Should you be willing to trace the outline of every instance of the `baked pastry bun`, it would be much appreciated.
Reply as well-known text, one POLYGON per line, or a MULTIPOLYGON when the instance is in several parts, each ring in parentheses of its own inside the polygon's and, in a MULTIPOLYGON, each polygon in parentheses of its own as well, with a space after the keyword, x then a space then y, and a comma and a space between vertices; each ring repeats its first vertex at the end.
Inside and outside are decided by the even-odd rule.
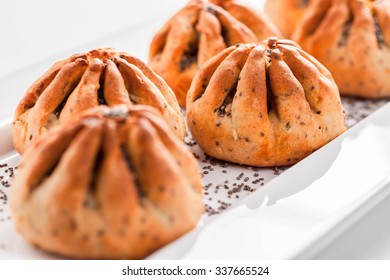
POLYGON ((235 1, 218 1, 192 0, 181 10, 168 21, 161 30, 156 33, 151 43, 149 53, 149 63, 153 70, 164 78, 176 94, 177 99, 180 105, 185 106, 186 95, 194 76, 200 65, 210 58, 229 46, 239 43, 245 43, 256 42, 260 39, 262 40, 269 36, 278 36, 279 32, 276 28, 263 14, 259 14, 235 1), (212 2, 223 5, 221 7, 212 3, 212 2))
POLYGON ((61 126, 54 128, 36 142, 26 151, 11 190, 11 206, 14 224, 18 232, 32 244, 47 251, 74 258, 101 259, 135 259, 142 258, 195 227, 204 210, 201 189, 201 182, 197 162, 191 153, 172 133, 166 123, 156 111, 147 106, 138 105, 130 108, 124 105, 119 105, 111 108, 104 106, 91 109, 66 126, 61 126))
POLYGON ((259 42, 270 36, 281 36, 282 34, 278 28, 268 16, 268 15, 261 11, 257 11, 250 7, 244 4, 239 0, 209 0, 209 2, 216 5, 221 7, 231 14, 236 19, 244 24, 251 29, 256 36, 259 42))
POLYGON ((216 158, 242 164, 258 166, 275 166, 290 165, 299 161, 346 130, 342 104, 337 87, 328 71, 315 59, 303 51, 292 41, 269 38, 264 45, 250 44, 241 44, 228 48, 211 59, 199 70, 190 88, 187 100, 187 120, 188 128, 199 145, 207 154, 216 158))
POLYGON ((290 38, 294 30, 297 25, 302 19, 308 7, 313 0, 266 0, 265 5, 265 10, 270 18, 276 25, 283 34, 285 38, 290 38))
POLYGON ((311 5, 303 21, 298 25, 293 37, 305 50, 314 56, 330 70, 339 88, 342 95, 349 95, 366 98, 390 97, 390 0, 384 0, 371 1, 365 0, 315 0, 311 5))
POLYGON ((13 139, 15 148, 19 153, 23 153, 26 147, 48 130, 61 123, 66 124, 82 112, 90 108, 100 105, 112 106, 122 104, 130 106, 134 104, 150 105, 159 110, 174 132, 182 140, 185 134, 185 125, 181 110, 173 93, 169 86, 142 61, 124 52, 118 52, 113 49, 96 49, 89 52, 75 55, 56 63, 41 77, 31 85, 18 105, 14 117, 13 128, 13 139))

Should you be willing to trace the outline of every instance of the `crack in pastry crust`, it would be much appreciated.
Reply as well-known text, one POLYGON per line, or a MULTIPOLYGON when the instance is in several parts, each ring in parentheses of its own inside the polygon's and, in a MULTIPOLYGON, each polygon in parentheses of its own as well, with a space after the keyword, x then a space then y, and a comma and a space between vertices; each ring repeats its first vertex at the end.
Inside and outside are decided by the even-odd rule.
POLYGON ((292 165, 345 131, 345 120, 338 90, 328 70, 312 57, 303 51, 292 41, 270 38, 263 45, 249 44, 236 45, 223 51, 211 59, 199 70, 189 91, 187 102, 187 123, 190 131, 197 142, 206 153, 216 158, 243 164, 259 166, 292 165))
POLYGON ((314 56, 330 70, 339 88, 342 95, 370 98, 381 98, 390 96, 390 81, 388 77, 390 70, 390 0, 379 0, 375 1, 365 0, 315 0, 310 6, 305 17, 294 32, 293 37, 306 51, 314 56))
POLYGON ((159 32, 157 32, 151 43, 149 53, 149 62, 152 68, 167 81, 175 93, 180 105, 185 107, 185 99, 192 80, 198 68, 207 60, 229 46, 239 43, 245 43, 256 42, 270 36, 276 36, 281 35, 277 29, 264 14, 259 14, 236 1, 215 1, 193 0, 169 20, 159 32))
POLYGON ((11 190, 11 207, 16 228, 28 241, 38 247, 51 252, 76 258, 111 259, 142 258, 191 229, 196 225, 204 210, 201 183, 197 162, 191 153, 172 133, 157 111, 148 106, 137 105, 130 108, 122 105, 111 108, 104 106, 91 109, 81 114, 79 118, 67 125, 54 128, 27 150, 22 161, 11 190))
POLYGON ((64 125, 85 110, 101 105, 112 106, 122 104, 129 106, 136 104, 150 105, 159 110, 169 124, 173 131, 181 140, 185 136, 185 125, 181 114, 181 110, 172 91, 162 78, 157 75, 144 63, 140 60, 123 52, 118 52, 113 49, 96 49, 87 53, 75 55, 55 64, 29 88, 18 105, 15 113, 13 125, 13 137, 15 148, 19 153, 23 153, 24 149, 48 130, 60 123, 64 125))

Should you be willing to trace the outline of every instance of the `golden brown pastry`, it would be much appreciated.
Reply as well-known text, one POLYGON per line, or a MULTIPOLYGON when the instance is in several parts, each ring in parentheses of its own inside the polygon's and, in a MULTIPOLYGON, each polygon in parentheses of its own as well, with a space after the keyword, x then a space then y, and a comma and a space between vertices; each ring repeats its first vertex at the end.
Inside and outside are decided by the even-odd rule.
POLYGON ((125 259, 142 258, 195 227, 204 209, 201 191, 201 181, 197 163, 190 151, 174 136, 160 114, 149 106, 138 105, 131 107, 119 105, 111 108, 100 106, 83 113, 79 118, 67 125, 54 128, 36 142, 26 151, 11 190, 11 206, 14 223, 18 232, 31 243, 42 249, 69 257, 93 259, 125 259))
POLYGON ((124 52, 118 52, 113 49, 97 49, 86 53, 74 55, 69 58, 56 63, 41 77, 31 85, 18 105, 15 113, 13 125, 13 139, 15 148, 19 153, 23 153, 26 147, 48 130, 60 123, 65 124, 85 110, 102 104, 111 106, 119 104, 124 104, 130 106, 134 104, 140 104, 151 105, 159 110, 174 132, 182 140, 185 134, 185 126, 181 111, 174 94, 162 78, 157 75, 142 61, 124 52))
POLYGON ((294 30, 297 25, 302 19, 309 5, 314 0, 266 0, 265 6, 265 10, 271 19, 277 26, 286 38, 290 38, 294 30))
POLYGON ((273 24, 262 14, 257 13, 235 1, 218 1, 192 0, 181 10, 168 21, 160 31, 156 34, 151 43, 149 53, 149 63, 154 70, 166 80, 175 93, 180 105, 185 106, 186 95, 194 76, 200 65, 210 58, 229 46, 239 43, 257 42, 260 38, 261 40, 269 36, 278 36, 279 32, 273 24), (211 2, 222 5, 221 6, 215 5, 211 2))
POLYGON ((246 25, 255 34, 257 38, 260 42, 266 38, 270 36, 281 36, 280 30, 276 26, 266 14, 260 11, 256 11, 252 8, 242 3, 238 0, 209 0, 210 3, 220 6, 228 12, 235 18, 239 21, 246 25))
POLYGON ((312 54, 330 70, 339 88, 342 95, 350 95, 368 98, 390 97, 390 0, 384 0, 371 1, 365 0, 315 0, 311 5, 304 20, 299 25, 292 37, 301 45, 303 49, 312 54))
POLYGON ((242 164, 261 166, 271 166, 290 165, 302 159, 340 134, 345 130, 343 109, 337 87, 328 71, 319 62, 302 50, 292 41, 269 38, 264 45, 243 44, 230 47, 209 60, 198 72, 189 91, 187 101, 187 120, 188 128, 199 145, 207 154, 216 158, 242 164))

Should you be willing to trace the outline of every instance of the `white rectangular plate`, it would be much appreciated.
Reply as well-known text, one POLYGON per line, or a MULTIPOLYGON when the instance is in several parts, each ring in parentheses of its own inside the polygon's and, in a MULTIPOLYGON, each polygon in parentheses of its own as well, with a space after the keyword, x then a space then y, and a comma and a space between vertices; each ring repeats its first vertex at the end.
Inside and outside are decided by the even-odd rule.
MULTIPOLYGON (((240 166, 207 158, 192 139, 187 138, 186 142, 198 158, 203 176, 204 198, 207 210, 197 228, 148 257, 154 259, 238 259, 242 258, 267 259, 310 258, 345 230, 349 226, 388 195, 389 190, 390 154, 390 105, 386 105, 377 112, 372 113, 378 108, 384 105, 386 101, 365 101, 353 99, 344 99, 348 127, 355 126, 333 141, 304 160, 286 170, 278 169, 265 169, 240 166), (368 115, 371 115, 356 126, 355 124, 368 115)), ((25 242, 14 230, 8 200, 11 168, 16 166, 20 158, 12 148, 10 122, 15 107, 29 84, 46 70, 55 60, 50 60, 18 72, 0 80, 0 165, 8 164, 0 168, 1 183, 0 192, 0 259, 50 259, 56 257, 35 249, 25 242)), ((127 51, 146 60, 146 55, 149 41, 168 16, 164 15, 151 21, 139 24, 100 41, 73 50, 72 53, 84 51, 97 47, 112 46, 120 50, 127 51)), ((68 57, 70 53, 58 58, 68 57)))

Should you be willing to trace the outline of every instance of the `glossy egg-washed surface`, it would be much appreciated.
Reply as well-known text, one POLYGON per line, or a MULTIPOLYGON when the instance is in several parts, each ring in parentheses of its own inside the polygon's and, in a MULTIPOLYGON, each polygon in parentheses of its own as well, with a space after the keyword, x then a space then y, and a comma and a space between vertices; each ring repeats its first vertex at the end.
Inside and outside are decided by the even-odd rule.
POLYGON ((218 1, 192 0, 181 10, 168 21, 161 30, 157 32, 152 41, 149 52, 149 62, 152 68, 167 81, 175 93, 180 105, 185 106, 187 92, 198 68, 206 61, 224 49, 237 43, 250 43, 260 41, 270 36, 280 36, 280 33, 267 16, 235 1, 218 1))
POLYGON ((345 120, 338 90, 329 72, 316 60, 291 41, 270 38, 264 45, 248 44, 236 45, 225 50, 207 62, 197 74, 191 86, 187 100, 187 120, 188 128, 199 145, 206 153, 216 158, 243 164, 258 166, 271 166, 292 165, 345 131, 345 120))
POLYGON ((42 76, 31 85, 16 108, 13 125, 13 138, 15 149, 22 154, 27 147, 50 129, 60 124, 67 124, 85 110, 101 105, 112 106, 122 104, 129 106, 136 104, 149 105, 157 109, 168 123, 173 131, 180 139, 184 138, 185 126, 181 111, 174 94, 164 80, 156 74, 142 61, 124 52, 118 52, 113 49, 98 49, 85 53, 77 54, 56 63, 42 76))
POLYGON ((159 114, 147 106, 136 105, 131 108, 122 105, 110 108, 106 107, 94 108, 84 113, 75 121, 64 127, 54 128, 29 148, 24 155, 11 189, 11 204, 13 220, 17 230, 26 240, 39 248, 62 255, 77 258, 104 258, 113 259, 142 258, 191 229, 196 225, 204 210, 202 199, 200 176, 197 163, 193 156, 170 130, 159 114))
POLYGON ((381 98, 390 96, 390 0, 384 0, 370 1, 366 0, 314 0, 303 20, 299 24, 292 37, 308 52, 314 56, 330 70, 340 90, 340 94, 368 98, 381 98))

